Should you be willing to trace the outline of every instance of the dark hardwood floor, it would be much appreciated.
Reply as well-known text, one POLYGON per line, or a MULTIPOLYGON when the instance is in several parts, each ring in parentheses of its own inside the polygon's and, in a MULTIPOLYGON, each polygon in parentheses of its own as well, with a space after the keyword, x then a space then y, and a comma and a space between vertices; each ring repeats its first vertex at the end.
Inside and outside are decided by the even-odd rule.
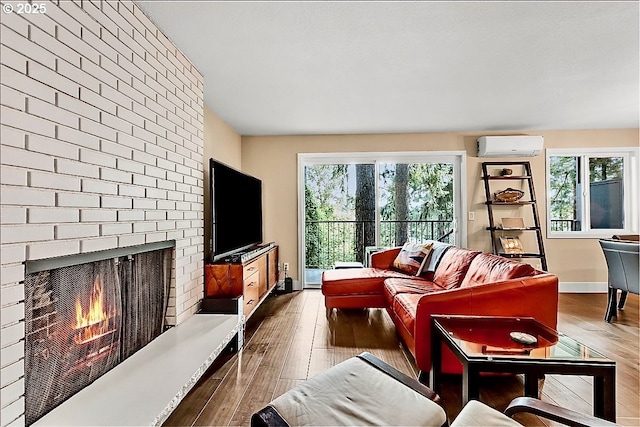
MULTIPOLYGON (((327 320, 320 290, 306 290, 296 293, 269 297, 247 323, 244 348, 239 353, 222 355, 167 420, 164 426, 188 426, 249 425, 251 415, 270 401, 297 384, 352 356, 368 351, 404 372, 415 377, 417 373, 412 357, 399 341, 393 324, 385 311, 380 309, 337 311, 331 320, 327 320)), ((607 295, 601 294, 561 294, 559 300, 558 330, 597 350, 617 362, 617 423, 634 427, 640 425, 639 298, 630 294, 625 308, 610 324, 603 321, 607 295)), ((542 399, 576 411, 592 414, 592 381, 591 377, 547 375, 542 390, 542 399)), ((521 395, 523 384, 521 376, 484 377, 479 400, 502 411, 513 398, 521 395)), ((446 377, 441 395, 451 421, 461 410, 461 377, 453 375, 446 377)), ((558 425, 532 416, 518 416, 518 421, 525 425, 558 425)))

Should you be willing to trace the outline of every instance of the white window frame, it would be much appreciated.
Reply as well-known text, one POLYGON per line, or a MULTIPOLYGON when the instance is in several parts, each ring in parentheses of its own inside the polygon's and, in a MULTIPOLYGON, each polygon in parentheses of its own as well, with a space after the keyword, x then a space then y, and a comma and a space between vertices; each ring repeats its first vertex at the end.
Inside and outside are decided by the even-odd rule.
MULTIPOLYGON (((563 149, 546 149, 546 212, 547 238, 610 238, 615 234, 627 234, 638 233, 639 225, 639 196, 640 186, 639 182, 640 156, 640 149, 633 147, 618 147, 616 148, 585 148, 563 149), (590 229, 590 209, 583 209, 581 221, 585 226, 583 230, 575 231, 552 231, 551 220, 550 186, 551 182, 550 159, 557 156, 581 157, 583 167, 581 171, 583 182, 589 183, 589 176, 588 159, 595 157, 623 157, 623 178, 625 229, 590 229)), ((583 200, 583 206, 588 207, 590 201, 589 186, 585 185, 581 196, 583 200)))

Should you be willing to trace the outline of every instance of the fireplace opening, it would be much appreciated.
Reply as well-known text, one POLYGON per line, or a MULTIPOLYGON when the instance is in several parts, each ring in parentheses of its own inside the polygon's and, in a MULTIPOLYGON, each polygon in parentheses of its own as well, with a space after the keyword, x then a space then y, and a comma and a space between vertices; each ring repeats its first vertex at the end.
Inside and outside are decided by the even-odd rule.
POLYGON ((154 250, 27 273, 25 280, 25 390, 26 424, 30 425, 113 368, 157 337, 163 332, 169 292, 172 248, 154 250))

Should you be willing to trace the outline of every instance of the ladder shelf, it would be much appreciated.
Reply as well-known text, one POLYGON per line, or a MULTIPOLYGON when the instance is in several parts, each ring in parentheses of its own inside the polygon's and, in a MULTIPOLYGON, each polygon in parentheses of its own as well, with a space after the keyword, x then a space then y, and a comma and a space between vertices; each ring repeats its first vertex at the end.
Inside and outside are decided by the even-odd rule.
POLYGON ((494 254, 513 259, 539 258, 543 270, 548 271, 547 263, 537 205, 530 162, 520 162, 512 161, 498 162, 482 162, 482 178, 484 183, 487 211, 488 211, 489 225, 486 229, 490 232, 492 249, 494 254), (530 209, 530 220, 533 224, 514 227, 504 227, 496 223, 495 211, 509 207, 516 209, 530 209), (505 183, 505 181, 521 182, 523 187, 520 191, 524 191, 523 200, 507 201, 496 200, 492 194, 492 182, 498 182, 505 183), (537 251, 524 251, 518 237, 513 235, 519 233, 530 233, 534 234, 537 251), (500 174, 490 173, 489 168, 509 167, 514 166, 520 168, 514 176, 508 168, 501 170, 500 174), (503 241, 509 242, 515 246, 505 249, 503 241))

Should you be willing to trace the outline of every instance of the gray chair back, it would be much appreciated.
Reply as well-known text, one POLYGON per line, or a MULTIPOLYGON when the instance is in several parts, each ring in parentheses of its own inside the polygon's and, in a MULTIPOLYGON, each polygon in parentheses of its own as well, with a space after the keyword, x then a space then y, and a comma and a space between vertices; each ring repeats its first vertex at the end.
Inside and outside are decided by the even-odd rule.
POLYGON ((599 240, 608 266, 608 287, 618 289, 636 294, 639 294, 640 288, 640 252, 639 254, 640 243, 625 241, 608 240, 603 239, 599 240))

